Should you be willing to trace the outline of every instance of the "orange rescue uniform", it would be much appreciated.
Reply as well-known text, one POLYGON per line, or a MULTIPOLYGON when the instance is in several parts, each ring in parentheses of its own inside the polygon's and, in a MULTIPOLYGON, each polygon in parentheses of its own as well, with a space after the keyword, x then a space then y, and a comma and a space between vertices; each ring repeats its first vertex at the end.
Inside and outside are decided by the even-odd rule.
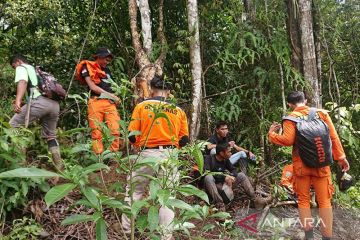
POLYGON ((142 133, 136 136, 136 142, 133 144, 138 147, 145 147, 152 148, 160 146, 175 146, 179 149, 179 141, 184 137, 189 137, 187 117, 185 113, 180 107, 175 107, 169 103, 165 102, 161 97, 155 97, 146 100, 138 104, 135 108, 132 115, 132 120, 129 126, 129 131, 139 131, 142 133), (160 117, 154 120, 155 115, 154 110, 159 107, 161 108, 161 114, 165 114, 167 116, 168 120, 164 117, 160 117))
MULTIPOLYGON (((331 237, 332 233, 332 213, 331 198, 334 190, 332 185, 331 176, 331 171, 330 166, 319 168, 310 168, 304 165, 300 158, 295 142, 296 134, 296 124, 289 120, 284 120, 283 125, 283 132, 281 135, 274 132, 269 132, 269 141, 275 144, 283 146, 293 146, 292 154, 294 177, 294 190, 298 197, 299 214, 305 231, 312 229, 311 223, 310 198, 310 186, 313 186, 316 194, 316 198, 320 208, 319 212, 324 224, 322 226, 322 235, 331 237)), ((318 116, 327 124, 332 144, 332 153, 335 161, 341 160, 346 158, 343 148, 337 133, 330 117, 325 110, 318 109, 317 112, 318 116)), ((309 112, 309 106, 302 106, 294 109, 294 111, 288 116, 296 117, 303 116, 307 116, 309 112)))
MULTIPOLYGON (((110 151, 118 151, 120 147, 120 141, 119 122, 120 118, 117 110, 116 105, 112 100, 108 99, 99 99, 97 94, 92 92, 90 98, 88 102, 88 118, 89 126, 92 130, 91 134, 92 140, 92 147, 93 151, 97 154, 101 154, 104 150, 102 138, 102 134, 101 123, 105 122, 110 131, 111 135, 115 138, 112 142, 110 147, 110 151)), ((77 65, 76 70, 76 79, 80 81, 82 84, 86 84, 85 77, 89 77, 96 85, 108 92, 112 93, 111 84, 102 80, 106 79, 111 78, 111 74, 109 68, 102 69, 97 62, 84 60, 77 65)))

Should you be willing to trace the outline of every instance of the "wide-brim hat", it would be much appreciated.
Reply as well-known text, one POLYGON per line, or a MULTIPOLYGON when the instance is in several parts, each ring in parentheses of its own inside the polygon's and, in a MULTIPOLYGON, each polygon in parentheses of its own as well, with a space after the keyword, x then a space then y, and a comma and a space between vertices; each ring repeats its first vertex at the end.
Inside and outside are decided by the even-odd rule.
POLYGON ((101 58, 111 57, 112 58, 114 57, 110 50, 108 48, 104 47, 99 47, 101 48, 98 48, 96 53, 92 55, 95 59, 100 57, 101 58))

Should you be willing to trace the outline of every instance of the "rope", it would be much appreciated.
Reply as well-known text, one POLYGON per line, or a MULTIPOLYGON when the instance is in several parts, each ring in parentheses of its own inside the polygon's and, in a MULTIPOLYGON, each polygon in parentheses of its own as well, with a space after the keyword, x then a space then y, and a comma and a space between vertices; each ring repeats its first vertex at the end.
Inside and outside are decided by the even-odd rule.
MULTIPOLYGON (((92 26, 96 11, 97 7, 97 0, 95 0, 94 3, 94 8, 89 25, 88 26, 88 30, 81 49, 78 60, 76 65, 79 63, 81 59, 84 49, 86 43, 90 33, 92 26)), ((67 99, 68 95, 69 92, 73 82, 76 72, 76 66, 75 67, 75 68, 70 81, 69 86, 67 90, 65 99, 67 99)))

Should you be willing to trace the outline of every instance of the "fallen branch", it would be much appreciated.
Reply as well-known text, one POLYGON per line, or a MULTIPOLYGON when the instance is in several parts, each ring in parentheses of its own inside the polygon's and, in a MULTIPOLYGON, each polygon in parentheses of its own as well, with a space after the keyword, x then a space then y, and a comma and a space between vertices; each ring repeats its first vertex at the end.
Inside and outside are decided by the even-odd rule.
POLYGON ((281 201, 276 203, 273 207, 276 207, 290 205, 295 205, 298 203, 294 200, 290 200, 292 201, 281 201))

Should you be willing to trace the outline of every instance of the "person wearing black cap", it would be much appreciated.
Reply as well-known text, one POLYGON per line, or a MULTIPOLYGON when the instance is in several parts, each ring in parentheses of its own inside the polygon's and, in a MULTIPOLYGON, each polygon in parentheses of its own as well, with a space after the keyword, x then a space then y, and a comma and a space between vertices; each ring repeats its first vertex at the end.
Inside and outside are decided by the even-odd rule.
MULTIPOLYGON (((135 170, 132 174, 133 184, 126 186, 127 193, 125 200, 127 203, 131 203, 131 200, 138 201, 142 199, 151 179, 143 176, 147 175, 155 176, 162 179, 161 181, 166 182, 166 186, 173 184, 178 181, 178 173, 176 167, 169 157, 176 149, 185 146, 189 141, 188 134, 189 136, 187 118, 185 112, 179 107, 173 105, 167 100, 169 96, 171 87, 170 83, 165 82, 162 77, 156 76, 150 82, 152 93, 152 98, 147 99, 136 106, 132 114, 132 121, 130 122, 129 129, 130 132, 138 131, 142 134, 129 137, 130 142, 137 148, 141 150, 140 155, 140 159, 151 158, 156 158, 160 162, 165 162, 164 166, 171 165, 171 168, 167 167, 162 168, 157 172, 147 165, 135 170), (158 108, 160 113, 167 116, 154 119, 156 110, 158 108), (130 190, 133 185, 133 191, 130 190)), ((172 235, 172 224, 174 217, 174 212, 172 206, 166 205, 159 208, 159 224, 163 230, 161 239, 171 239, 172 235)), ((125 231, 130 231, 130 219, 126 214, 122 214, 122 226, 125 231)))
POLYGON ((121 101, 118 97, 114 95, 114 91, 112 90, 110 81, 112 80, 111 72, 107 66, 113 58, 113 55, 109 49, 101 46, 93 56, 96 61, 90 61, 86 60, 82 61, 77 65, 76 74, 76 78, 82 83, 87 85, 90 90, 90 98, 88 104, 88 116, 89 126, 92 130, 91 136, 93 141, 92 145, 93 151, 97 154, 103 153, 104 149, 102 138, 101 123, 105 121, 111 133, 115 138, 110 147, 110 151, 118 151, 120 147, 120 141, 119 122, 120 118, 116 108, 116 106, 121 101))

